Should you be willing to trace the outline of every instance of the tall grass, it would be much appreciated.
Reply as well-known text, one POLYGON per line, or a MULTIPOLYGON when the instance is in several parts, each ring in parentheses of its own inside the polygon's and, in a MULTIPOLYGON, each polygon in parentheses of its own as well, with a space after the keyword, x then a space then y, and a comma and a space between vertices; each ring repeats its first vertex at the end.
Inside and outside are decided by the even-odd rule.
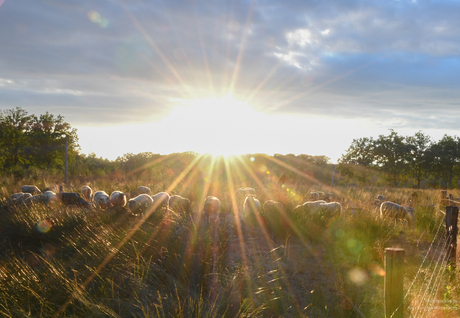
MULTIPOLYGON (((283 203, 287 210, 282 227, 261 218, 261 224, 253 228, 235 221, 230 188, 225 178, 207 179, 197 172, 180 181, 174 191, 194 198, 195 210, 193 216, 181 211, 177 213, 155 213, 149 218, 60 206, 55 207, 35 206, 31 208, 13 208, 4 201, 0 207, 0 240, 2 245, 0 267, 0 315, 7 317, 240 317, 330 317, 383 316, 383 268, 384 248, 399 245, 406 250, 406 286, 417 272, 421 260, 443 216, 427 204, 437 204, 439 195, 437 191, 423 190, 344 187, 332 189, 312 183, 303 182, 282 184, 267 174, 258 176, 263 187, 249 178, 239 184, 256 188, 260 201, 273 199, 283 203), (293 213, 293 208, 304 201, 304 195, 313 190, 332 192, 342 205, 343 214, 332 218, 319 215, 293 213), (381 219, 374 201, 379 193, 396 202, 413 205, 416 211, 414 226, 390 219, 381 219), (200 217, 201 201, 207 194, 221 198, 222 207, 218 222, 200 217)), ((95 189, 131 191, 141 184, 138 179, 133 180, 128 176, 119 175, 109 178, 87 181, 95 189)), ((459 293, 454 277, 447 285, 445 298, 457 300, 459 293)), ((21 187, 10 179, 3 183, 5 197, 21 187)), ((166 190, 163 184, 144 184, 158 191, 166 190)), ((164 181, 166 187, 177 177, 177 173, 164 181)), ((68 191, 78 191, 80 185, 69 185, 68 191)), ((51 186, 52 181, 44 178, 41 182, 51 186)))

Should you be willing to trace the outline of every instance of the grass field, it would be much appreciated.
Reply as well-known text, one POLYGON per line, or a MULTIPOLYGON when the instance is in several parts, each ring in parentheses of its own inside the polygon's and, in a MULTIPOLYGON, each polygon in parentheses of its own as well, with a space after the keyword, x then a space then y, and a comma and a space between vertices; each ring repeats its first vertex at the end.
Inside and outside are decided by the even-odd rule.
MULTIPOLYGON (((193 213, 157 211, 149 215, 133 216, 125 211, 104 211, 59 205, 55 206, 11 207, 6 199, 23 184, 35 183, 43 188, 53 185, 57 179, 44 175, 34 180, 4 179, 2 191, 4 196, 0 209, 1 260, 0 265, 0 315, 6 317, 304 317, 383 317, 384 249, 388 247, 403 247, 405 251, 405 291, 410 286, 443 218, 438 205, 433 209, 428 204, 438 204, 440 190, 387 189, 337 186, 333 188, 319 184, 312 176, 280 181, 279 174, 250 164, 216 160, 175 169, 165 169, 161 175, 119 173, 94 180, 72 179, 65 191, 78 191, 84 183, 96 190, 133 192, 140 185, 149 186, 153 192, 165 191, 189 197, 193 203, 193 213), (254 187, 260 202, 271 199, 281 202, 286 207, 286 215, 281 215, 275 220, 262 214, 252 226, 236 221, 235 215, 239 205, 234 190, 244 186, 254 187), (306 200, 304 195, 313 190, 334 193, 334 200, 342 204, 342 215, 331 217, 293 212, 293 208, 306 200), (380 218, 374 201, 379 193, 400 204, 411 204, 415 209, 415 222, 410 228, 406 222, 380 218), (210 194, 221 200, 221 210, 218 218, 209 219, 201 214, 204 200, 210 194)), ((442 272, 444 279, 437 296, 441 305, 431 316, 457 317, 459 296, 457 270, 442 272)), ((419 301, 421 284, 416 280, 405 302, 407 316, 414 312, 411 306, 419 301)), ((420 276, 429 275, 429 268, 423 268, 420 276)))

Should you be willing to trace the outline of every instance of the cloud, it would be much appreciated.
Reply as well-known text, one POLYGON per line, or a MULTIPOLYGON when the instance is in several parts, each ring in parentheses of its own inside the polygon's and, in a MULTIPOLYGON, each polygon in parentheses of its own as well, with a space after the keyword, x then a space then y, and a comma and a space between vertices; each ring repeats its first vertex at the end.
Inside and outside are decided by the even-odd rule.
POLYGON ((21 2, 7 0, 0 8, 0 29, 9 31, 0 33, 0 67, 2 71, 0 82, 0 108, 21 106, 33 113, 48 111, 60 113, 73 125, 147 122, 163 118, 173 107, 175 98, 206 98, 212 95, 226 95, 231 91, 235 97, 249 101, 261 111, 310 117, 361 118, 375 121, 376 125, 394 125, 402 127, 454 127, 451 115, 458 116, 460 34, 459 3, 452 1, 334 1, 322 2, 298 0, 294 1, 205 2, 173 1, 160 2, 134 1, 43 1, 26 0, 21 2))

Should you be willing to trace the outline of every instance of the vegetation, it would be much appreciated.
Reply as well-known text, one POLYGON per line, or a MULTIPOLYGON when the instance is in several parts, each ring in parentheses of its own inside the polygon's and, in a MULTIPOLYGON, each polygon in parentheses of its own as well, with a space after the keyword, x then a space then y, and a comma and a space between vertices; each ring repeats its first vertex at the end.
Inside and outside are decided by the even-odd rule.
POLYGON ((375 184, 406 187, 427 188, 453 188, 457 188, 460 179, 457 175, 460 170, 460 138, 446 135, 438 142, 432 141, 429 136, 420 131, 413 136, 403 137, 391 129, 389 136, 381 135, 376 139, 369 137, 354 139, 350 147, 340 160, 338 168, 346 183, 375 184))
MULTIPOLYGON (((50 150, 48 166, 33 159, 32 124, 37 118, 17 109, 3 114, 1 127, 21 127, 21 132, 8 135, 8 130, 2 131, 2 144, 8 144, 8 136, 17 136, 17 144, 5 146, 16 152, 17 163, 8 165, 5 158, 2 167, 0 214, 0 315, 6 317, 313 317, 383 317, 383 286, 384 248, 402 246, 405 250, 405 289, 413 287, 405 301, 406 315, 413 313, 412 304, 417 304, 421 297, 417 292, 424 286, 416 277, 430 275, 430 268, 420 266, 428 251, 429 246, 444 221, 438 202, 440 191, 382 187, 389 183, 399 185, 420 180, 422 185, 442 178, 455 180, 456 160, 447 161, 439 154, 452 148, 456 138, 446 137, 435 146, 424 134, 403 138, 392 131, 390 136, 355 140, 339 166, 335 187, 330 187, 333 170, 325 156, 255 154, 225 158, 189 153, 162 155, 150 153, 126 154, 114 162, 78 153, 76 133, 60 118, 47 114, 48 121, 54 123, 45 135, 52 131, 62 132, 58 125, 65 125, 71 154, 70 175, 66 190, 78 192, 81 186, 87 184, 95 190, 120 190, 134 196, 139 185, 149 186, 154 193, 163 191, 191 198, 193 213, 160 211, 133 216, 124 209, 101 210, 60 205, 13 206, 7 198, 24 184, 37 184, 41 189, 54 188, 62 184, 63 133, 41 138, 54 147, 41 147, 50 150), (287 210, 274 220, 261 213, 252 225, 239 221, 240 202, 234 197, 235 189, 246 186, 255 188, 259 201, 274 200, 281 202, 287 210), (305 201, 305 195, 312 191, 322 191, 342 204, 343 214, 330 217, 318 214, 298 213, 293 208, 305 201), (397 203, 414 206, 416 212, 413 226, 391 219, 380 218, 375 200, 379 193, 397 203), (203 202, 211 194, 221 200, 221 213, 215 218, 203 214, 203 202), (427 158, 437 158, 436 174, 424 170, 427 158), (414 153, 411 161, 404 155, 407 147, 414 153), (354 182, 369 184, 364 187, 347 185, 354 182), (16 122, 15 126, 7 126, 8 121, 16 122)), ((460 285, 456 276, 443 271, 438 275, 444 279, 436 299, 443 300, 441 313, 452 318, 459 315, 460 285)), ((459 190, 453 190, 453 195, 458 198, 459 190)))

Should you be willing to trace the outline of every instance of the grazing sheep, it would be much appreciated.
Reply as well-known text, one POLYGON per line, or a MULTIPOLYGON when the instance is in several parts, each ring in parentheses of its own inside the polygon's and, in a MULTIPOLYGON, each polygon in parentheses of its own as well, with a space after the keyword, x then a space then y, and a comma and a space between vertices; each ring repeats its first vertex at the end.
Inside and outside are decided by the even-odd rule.
POLYGON ((261 205, 258 199, 256 199, 254 195, 247 195, 245 201, 244 201, 242 217, 244 221, 245 221, 247 225, 253 228, 257 227, 260 221, 261 221, 260 216, 261 205))
POLYGON ((255 189, 254 189, 250 187, 243 187, 238 189, 237 189, 235 194, 237 195, 235 196, 245 195, 243 196, 250 195, 254 195, 256 194, 255 189))
POLYGON ((308 200, 316 201, 319 200, 320 196, 321 195, 317 192, 311 192, 305 195, 307 196, 304 197, 308 198, 308 200))
POLYGON ((333 216, 340 215, 342 212, 342 207, 340 203, 336 202, 332 202, 328 203, 320 203, 318 207, 318 210, 322 215, 331 217, 333 216))
POLYGON ((256 195, 255 189, 254 189, 250 187, 244 187, 237 189, 235 193, 236 201, 241 210, 244 203, 244 201, 247 195, 256 195))
POLYGON ((261 205, 258 199, 256 199, 254 195, 247 195, 243 206, 243 213, 244 215, 248 215, 250 213, 259 213, 261 209, 261 205))
POLYGON ((187 198, 185 198, 179 195, 172 195, 169 200, 169 206, 174 212, 183 211, 187 213, 190 213, 191 201, 187 198))
POLYGON ((79 193, 75 192, 61 192, 57 194, 56 195, 57 199, 65 205, 76 205, 82 207, 88 207, 91 205, 81 197, 79 193))
POLYGON ((11 203, 16 199, 24 194, 23 192, 19 192, 17 193, 11 194, 9 198, 9 202, 11 202, 11 203))
POLYGON ((127 199, 126 194, 120 191, 113 191, 110 196, 110 204, 114 207, 124 207, 127 203, 127 199))
POLYGON ((38 203, 42 203, 43 204, 48 205, 54 202, 57 202, 58 199, 56 194, 52 191, 46 191, 46 192, 29 197, 25 199, 25 204, 28 205, 33 205, 38 203))
POLYGON ((170 196, 167 192, 160 192, 156 194, 151 196, 154 202, 154 205, 155 209, 160 208, 164 208, 168 209, 169 208, 169 204, 170 196))
POLYGON ((205 201, 204 204, 204 214, 208 216, 214 215, 219 213, 220 211, 220 203, 219 199, 213 196, 208 196, 205 201))
POLYGON ((144 193, 139 195, 134 198, 129 200, 128 202, 128 206, 129 212, 130 210, 132 214, 144 213, 152 209, 154 201, 153 200, 149 195, 144 193))
POLYGON ((106 209, 109 208, 110 204, 110 198, 108 194, 104 191, 98 191, 94 194, 94 198, 93 198, 96 205, 96 207, 98 207, 102 209, 106 209))
POLYGON ((279 202, 272 200, 268 200, 264 202, 263 207, 264 215, 268 218, 274 215, 285 214, 285 209, 283 205, 279 202))
POLYGON ((33 195, 42 193, 39 188, 34 185, 23 185, 21 189, 22 192, 25 193, 29 193, 33 195))
POLYGON ((271 231, 272 235, 280 236, 284 237, 290 228, 290 221, 286 212, 286 210, 283 205, 279 202, 271 200, 266 200, 263 205, 263 216, 271 231))
POLYGON ((326 203, 326 201, 322 200, 318 200, 316 201, 307 201, 300 205, 296 206, 293 210, 295 212, 308 213, 315 210, 319 207, 320 204, 326 203))
POLYGON ((90 201, 92 197, 92 189, 88 186, 86 185, 81 188, 81 195, 85 200, 90 201))
POLYGON ((386 201, 380 205, 380 217, 382 218, 388 216, 393 217, 396 219, 406 219, 409 223, 409 225, 411 225, 414 217, 414 213, 413 215, 414 210, 411 208, 407 208, 394 202, 386 201))
POLYGON ((32 194, 28 193, 24 193, 20 192, 21 193, 16 193, 10 196, 11 202, 10 200, 11 205, 24 206, 25 204, 25 200, 30 197, 32 197, 32 194))
POLYGON ((146 194, 150 195, 151 191, 150 188, 149 188, 145 186, 139 186, 137 190, 137 193, 140 194, 146 194))

